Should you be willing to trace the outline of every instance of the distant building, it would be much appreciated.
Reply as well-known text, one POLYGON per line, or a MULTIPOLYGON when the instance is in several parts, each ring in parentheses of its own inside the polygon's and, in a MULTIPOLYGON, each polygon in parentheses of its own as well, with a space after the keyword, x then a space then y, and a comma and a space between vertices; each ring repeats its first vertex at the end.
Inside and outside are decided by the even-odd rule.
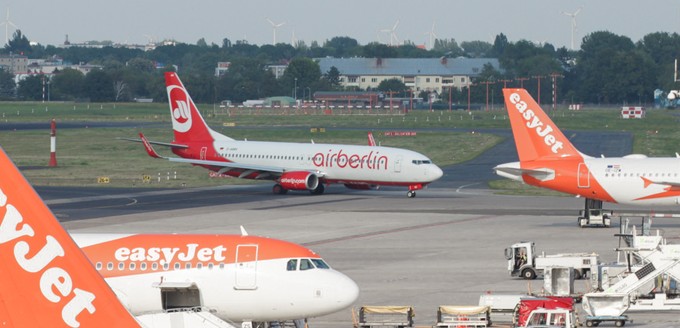
POLYGON ((381 106, 384 98, 383 93, 368 91, 344 92, 340 91, 318 91, 314 93, 314 100, 329 106, 343 106, 347 105, 360 106, 381 106))
POLYGON ((0 69, 6 70, 8 72, 15 75, 20 74, 24 74, 28 72, 28 57, 21 55, 12 54, 8 55, 4 55, 0 56, 0 69))
POLYGON ((497 70, 501 70, 498 60, 494 58, 443 58, 323 58, 317 59, 322 73, 328 72, 331 67, 336 67, 340 73, 340 84, 345 87, 354 87, 364 90, 377 88, 382 80, 398 79, 415 92, 426 91, 434 91, 441 95, 443 90, 452 87, 460 89, 471 84, 471 78, 478 76, 482 71, 485 65, 489 64, 497 70))

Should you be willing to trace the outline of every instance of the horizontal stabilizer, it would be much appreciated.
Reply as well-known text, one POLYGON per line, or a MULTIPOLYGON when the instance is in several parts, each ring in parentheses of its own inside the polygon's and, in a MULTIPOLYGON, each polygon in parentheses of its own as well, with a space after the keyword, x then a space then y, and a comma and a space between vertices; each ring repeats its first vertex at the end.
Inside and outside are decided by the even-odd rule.
POLYGON ((494 167, 497 175, 505 177, 514 180, 523 182, 523 175, 527 175, 541 181, 546 181, 551 180, 555 178, 555 170, 547 168, 527 169, 519 168, 519 162, 513 162, 504 164, 494 167))
MULTIPOLYGON (((176 144, 164 142, 154 141, 147 140, 149 144, 157 145, 167 147, 184 149, 189 148, 189 146, 180 144, 176 144)), ((117 140, 121 140, 144 143, 142 142, 145 142, 141 139, 132 138, 118 137, 117 140)))

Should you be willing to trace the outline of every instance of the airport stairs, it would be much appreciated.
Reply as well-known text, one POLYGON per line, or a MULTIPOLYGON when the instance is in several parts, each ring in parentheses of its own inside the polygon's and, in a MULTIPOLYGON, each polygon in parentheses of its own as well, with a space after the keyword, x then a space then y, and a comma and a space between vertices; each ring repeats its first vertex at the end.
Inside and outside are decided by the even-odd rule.
POLYGON ((629 308, 631 300, 638 293, 646 294, 650 291, 639 291, 640 288, 651 282, 658 277, 662 275, 667 274, 676 280, 680 280, 680 245, 658 245, 657 249, 646 254, 643 258, 644 265, 637 270, 601 292, 588 293, 583 296, 583 308, 590 316, 620 316, 629 308))
POLYGON ((207 309, 201 308, 183 308, 164 312, 147 314, 136 316, 136 320, 145 327, 174 327, 219 328, 239 328, 240 326, 233 323, 227 322, 210 313, 207 309))

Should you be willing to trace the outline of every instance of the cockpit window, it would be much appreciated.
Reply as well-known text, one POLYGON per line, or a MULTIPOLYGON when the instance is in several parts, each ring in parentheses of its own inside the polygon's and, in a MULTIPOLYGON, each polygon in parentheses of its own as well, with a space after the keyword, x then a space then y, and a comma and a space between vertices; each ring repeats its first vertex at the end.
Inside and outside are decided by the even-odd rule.
POLYGON ((312 263, 309 259, 301 259, 300 262, 300 270, 305 270, 314 269, 314 267, 312 263))
POLYGON ((432 164, 431 160, 412 160, 412 163, 416 165, 427 164, 432 164))
POLYGON ((297 259, 292 259, 287 262, 287 271, 293 271, 297 270, 297 259))
POLYGON ((330 269, 330 267, 321 259, 313 259, 311 260, 316 267, 316 268, 321 269, 330 269))

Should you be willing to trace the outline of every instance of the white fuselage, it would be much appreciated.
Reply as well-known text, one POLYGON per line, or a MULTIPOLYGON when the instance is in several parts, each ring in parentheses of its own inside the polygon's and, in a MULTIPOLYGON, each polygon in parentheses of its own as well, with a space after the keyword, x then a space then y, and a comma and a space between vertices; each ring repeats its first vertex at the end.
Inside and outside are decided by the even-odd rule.
POLYGON ((134 235, 74 234, 73 238, 86 254, 126 308, 134 315, 155 313, 174 308, 188 308, 199 307, 208 309, 219 318, 233 322, 252 321, 281 321, 321 316, 347 308, 358 298, 359 289, 355 282, 345 275, 327 266, 322 259, 309 250, 299 253, 301 246, 291 248, 289 243, 260 239, 255 243, 248 237, 229 237, 231 242, 223 244, 209 244, 200 240, 201 236, 183 237, 179 235, 165 235, 166 239, 178 240, 171 244, 164 242, 159 248, 147 247, 157 243, 152 235, 142 242, 134 240, 121 248, 121 243, 107 248, 107 245, 134 235), (247 260, 238 260, 249 254, 253 255, 247 260))
POLYGON ((585 158, 584 161, 593 176, 617 203, 637 205, 676 205, 680 203, 680 188, 671 186, 670 184, 680 185, 680 158, 627 158, 585 158), (647 184, 643 178, 652 182, 647 184))
POLYGON ((220 157, 232 162, 255 165, 283 167, 287 171, 315 171, 321 173, 321 178, 333 183, 361 183, 381 185, 399 185, 426 184, 440 178, 443 172, 424 155, 409 150, 387 147, 327 144, 244 141, 218 141, 214 141, 214 148, 220 157))

